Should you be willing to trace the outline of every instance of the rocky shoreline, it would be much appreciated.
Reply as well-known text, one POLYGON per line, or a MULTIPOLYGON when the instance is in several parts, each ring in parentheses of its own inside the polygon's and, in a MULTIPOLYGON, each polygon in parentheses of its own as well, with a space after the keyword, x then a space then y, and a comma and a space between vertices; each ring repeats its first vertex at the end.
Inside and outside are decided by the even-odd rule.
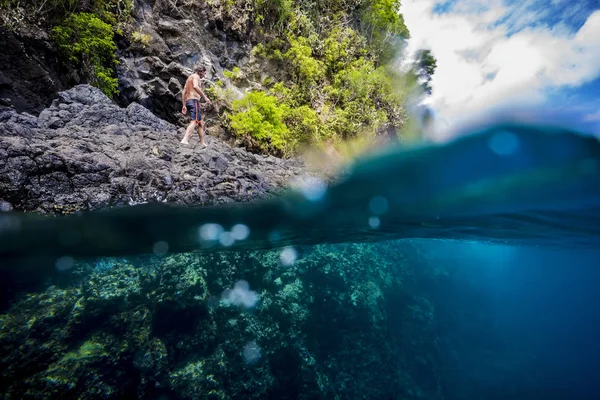
POLYGON ((179 144, 184 129, 160 119, 138 103, 132 103, 126 108, 121 108, 98 89, 88 85, 80 85, 58 94, 57 99, 37 117, 27 113, 18 113, 12 108, 0 107, 0 200, 4 208, 31 212, 60 214, 102 209, 151 202, 164 202, 187 205, 205 205, 229 203, 266 197, 306 174, 306 169, 301 161, 252 154, 241 148, 234 148, 216 137, 207 136, 208 148, 201 150, 195 136, 188 147, 179 144))

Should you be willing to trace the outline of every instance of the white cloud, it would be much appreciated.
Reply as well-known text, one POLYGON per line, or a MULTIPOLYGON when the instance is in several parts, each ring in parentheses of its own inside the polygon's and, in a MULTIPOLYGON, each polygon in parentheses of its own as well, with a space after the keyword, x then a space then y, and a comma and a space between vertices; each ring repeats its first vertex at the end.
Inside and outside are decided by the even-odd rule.
MULTIPOLYGON (((434 92, 428 102, 435 111, 442 126, 453 128, 464 120, 487 109, 501 106, 540 105, 547 101, 550 91, 563 87, 577 87, 600 76, 600 10, 588 15, 586 22, 575 32, 570 31, 565 23, 560 23, 550 26, 544 22, 555 13, 562 0, 544 1, 530 1, 514 6, 505 6, 501 0, 494 0, 485 3, 481 0, 460 0, 452 5, 443 13, 433 13, 436 0, 404 0, 401 11, 412 36, 409 42, 409 51, 429 47, 437 60, 437 68, 431 84, 434 92)), ((567 7, 570 16, 581 16, 584 10, 574 5, 567 7)))
POLYGON ((600 110, 597 111, 592 113, 587 114, 584 118, 585 118, 585 121, 591 122, 600 121, 600 110))

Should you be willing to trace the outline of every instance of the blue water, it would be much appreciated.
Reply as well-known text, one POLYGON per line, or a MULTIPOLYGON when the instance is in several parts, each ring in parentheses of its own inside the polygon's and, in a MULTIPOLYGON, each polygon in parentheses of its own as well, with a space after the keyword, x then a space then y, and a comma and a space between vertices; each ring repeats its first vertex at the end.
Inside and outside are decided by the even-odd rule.
MULTIPOLYGON (((155 204, 63 217, 46 217, 9 213, 1 215, 0 266, 4 309, 24 292, 41 293, 52 284, 73 285, 70 274, 83 265, 95 274, 92 283, 78 282, 84 288, 129 263, 138 270, 157 271, 174 254, 183 253, 188 264, 195 260, 207 270, 207 284, 212 297, 237 295, 249 302, 259 298, 250 289, 283 309, 278 329, 291 346, 283 354, 270 340, 243 336, 248 342, 239 352, 251 354, 251 365, 270 365, 272 378, 268 392, 270 398, 298 398, 319 392, 319 398, 490 399, 600 399, 600 144, 595 137, 561 128, 515 124, 502 124, 478 129, 450 143, 412 148, 394 148, 354 163, 332 184, 313 178, 277 198, 253 203, 201 208, 186 208, 155 204), (290 315, 307 312, 302 326, 295 326, 290 315), (311 368, 323 375, 313 382, 305 374, 311 368), (291 301, 276 303, 287 295, 291 301)), ((209 354, 212 347, 198 343, 203 351, 180 347, 200 334, 185 323, 201 317, 154 303, 154 294, 146 298, 153 315, 153 331, 169 350, 171 372, 209 354)), ((231 311, 222 311, 209 301, 208 312, 219 332, 230 332, 235 318, 231 311)), ((258 308, 255 324, 272 323, 270 311, 258 308)), ((246 380, 256 371, 247 365, 245 374, 226 379, 246 380)), ((181 398, 176 386, 167 398, 181 398)), ((253 394, 261 390, 255 380, 253 394)), ((89 325, 84 332, 100 329, 89 325)))
POLYGON ((204 208, 186 208, 157 204, 57 218, 48 218, 10 213, 3 216, 4 237, 0 245, 0 255, 3 261, 27 257, 32 246, 36 248, 35 257, 53 260, 61 256, 80 257, 151 253, 156 242, 166 242, 171 252, 199 250, 253 249, 306 244, 387 240, 399 238, 431 238, 486 241, 505 244, 580 247, 597 248, 600 242, 600 142, 594 137, 562 128, 511 124, 500 124, 471 132, 450 143, 412 148, 394 147, 388 151, 362 160, 348 167, 337 181, 328 187, 317 178, 307 180, 297 189, 269 201, 204 208), (239 223, 248 228, 249 236, 221 247, 218 237, 201 238, 201 227, 210 223, 227 232, 239 223))
POLYGON ((500 399, 596 399, 600 393, 600 306, 600 250, 536 248, 441 242, 434 245, 422 241, 421 246, 427 254, 428 263, 449 268, 454 271, 452 278, 431 292, 437 296, 438 311, 448 317, 439 330, 456 333, 448 347, 459 350, 447 355, 446 364, 452 375, 449 385, 456 384, 455 390, 449 389, 448 398, 455 399, 479 398, 500 399), (458 388, 466 382, 467 392, 458 388))

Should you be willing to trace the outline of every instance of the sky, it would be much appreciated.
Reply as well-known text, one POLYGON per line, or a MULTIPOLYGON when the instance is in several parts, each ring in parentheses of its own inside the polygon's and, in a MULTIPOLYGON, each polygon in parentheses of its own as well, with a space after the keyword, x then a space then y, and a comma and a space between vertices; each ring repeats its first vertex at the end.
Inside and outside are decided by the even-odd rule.
POLYGON ((437 60, 437 68, 431 83, 433 94, 424 101, 434 110, 435 122, 432 138, 443 139, 453 136, 460 126, 478 119, 492 110, 530 110, 546 117, 568 121, 579 129, 600 134, 600 0, 414 0, 403 0, 401 10, 411 35, 407 45, 409 53, 421 48, 429 48, 437 60))

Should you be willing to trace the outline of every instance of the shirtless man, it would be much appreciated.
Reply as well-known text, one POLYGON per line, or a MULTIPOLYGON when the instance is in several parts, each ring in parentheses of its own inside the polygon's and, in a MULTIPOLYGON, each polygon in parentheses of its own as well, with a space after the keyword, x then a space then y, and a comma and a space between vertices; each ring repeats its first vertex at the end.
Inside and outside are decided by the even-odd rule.
POLYGON ((206 74, 206 69, 204 66, 200 66, 195 69, 193 74, 188 77, 185 84, 182 95, 182 112, 185 116, 189 108, 191 119, 192 119, 187 128, 181 143, 184 144, 189 144, 188 140, 191 136, 195 128, 197 128, 200 139, 200 143, 203 148, 207 147, 204 135, 204 128, 205 124, 200 113, 200 97, 204 98, 207 104, 212 104, 201 88, 201 80, 206 74))

